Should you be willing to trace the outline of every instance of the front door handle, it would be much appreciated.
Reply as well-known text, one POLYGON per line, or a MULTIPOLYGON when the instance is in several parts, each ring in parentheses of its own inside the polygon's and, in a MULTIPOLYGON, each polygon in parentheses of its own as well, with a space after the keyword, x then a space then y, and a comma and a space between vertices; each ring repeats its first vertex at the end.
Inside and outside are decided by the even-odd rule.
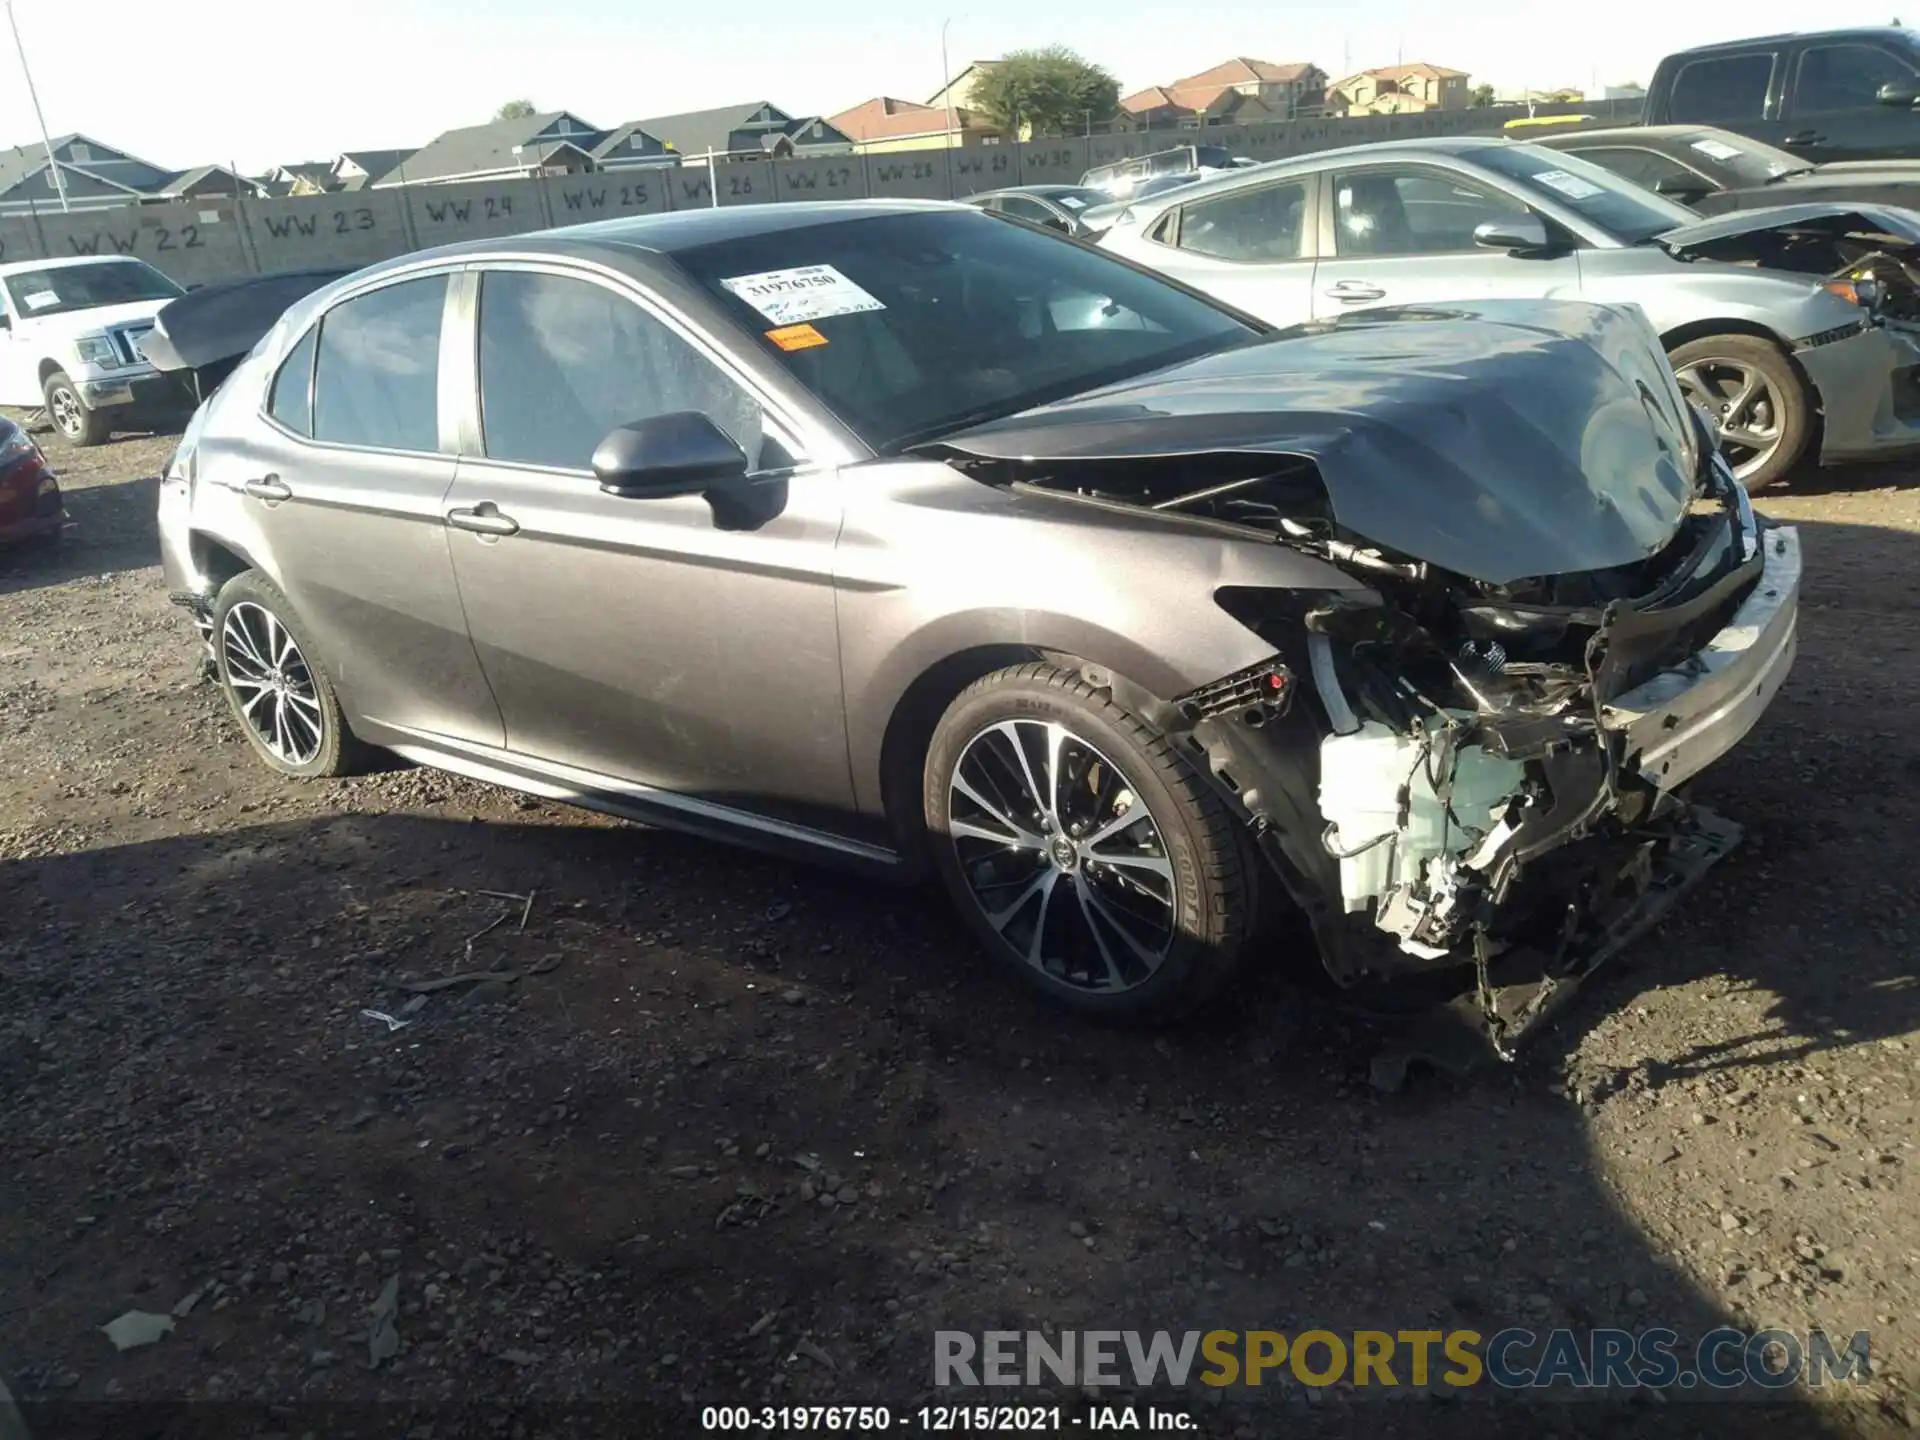
POLYGON ((452 509, 447 514, 447 522, 450 527, 490 536, 506 536, 516 534, 520 528, 516 521, 500 512, 492 502, 483 502, 473 507, 452 509))
POLYGON ((1822 133, 1812 130, 1806 130, 1787 137, 1785 143, 1789 145, 1799 145, 1811 147, 1827 144, 1827 137, 1822 133))
POLYGON ((244 493, 250 497, 269 502, 285 501, 292 497, 292 490, 275 475, 270 474, 264 477, 246 480, 242 487, 244 493))
POLYGON ((1347 303, 1353 303, 1383 299, 1387 293, 1382 288, 1361 280, 1343 280, 1337 282, 1324 292, 1328 297, 1347 303))

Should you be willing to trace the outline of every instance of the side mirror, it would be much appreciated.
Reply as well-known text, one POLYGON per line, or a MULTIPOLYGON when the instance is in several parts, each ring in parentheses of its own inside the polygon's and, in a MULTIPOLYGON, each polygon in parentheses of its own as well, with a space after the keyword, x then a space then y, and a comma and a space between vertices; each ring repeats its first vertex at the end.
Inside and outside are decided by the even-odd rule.
POLYGON ((603 492, 624 498, 657 499, 705 493, 714 486, 746 476, 749 461, 740 447, 703 413, 684 411, 660 415, 615 428, 601 441, 592 456, 591 467, 603 492))
POLYGON ((1653 186, 1655 193, 1685 204, 1690 204, 1707 194, 1706 188, 1693 178, 1675 174, 1660 177, 1653 186))
POLYGON ((1503 219, 1485 222, 1475 227, 1473 234, 1475 244, 1482 248, 1512 252, 1536 251, 1549 248, 1550 242, 1545 224, 1539 217, 1532 215, 1515 215, 1503 219))
POLYGON ((1884 83, 1876 93, 1876 99, 1879 104, 1890 106, 1903 106, 1910 107, 1920 100, 1920 88, 1910 83, 1895 82, 1884 83))

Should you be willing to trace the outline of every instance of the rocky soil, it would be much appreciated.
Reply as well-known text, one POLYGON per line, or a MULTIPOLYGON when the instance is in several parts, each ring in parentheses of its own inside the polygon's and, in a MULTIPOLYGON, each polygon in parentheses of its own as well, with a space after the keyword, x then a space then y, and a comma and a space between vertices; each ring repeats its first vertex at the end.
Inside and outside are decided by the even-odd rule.
MULTIPOLYGON (((163 437, 53 455, 69 491, 73 542, 53 560, 0 556, 0 1366, 38 1434, 205 1434, 243 1415, 242 1434, 570 1433, 695 1434, 707 1403, 916 1403, 927 1397, 935 1328, 1473 1328, 1777 1326, 1872 1332, 1872 1379, 1746 1406, 1647 1396, 1627 1407, 1269 1385, 1259 1392, 1161 1397, 1209 1434, 1860 1434, 1920 1427, 1920 1190, 1915 1122, 1920 1056, 1915 860, 1920 854, 1920 492, 1912 470, 1850 471, 1807 479, 1762 507, 1802 526, 1810 568, 1797 674, 1760 731, 1700 787, 1749 837, 1680 914, 1589 990, 1511 1066, 1380 1095, 1368 1086, 1369 1033, 1271 971, 1254 975, 1216 1012, 1160 1037, 1095 1030, 1042 1008, 984 967, 939 903, 401 766, 345 782, 287 785, 251 761, 159 580, 152 512, 163 437), (157 1342, 118 1352, 101 1328, 130 1310, 172 1320, 157 1342), (517 977, 416 993, 406 983, 481 969, 517 977)), ((1089 1397, 1059 1395, 1078 1433, 1089 1397)))

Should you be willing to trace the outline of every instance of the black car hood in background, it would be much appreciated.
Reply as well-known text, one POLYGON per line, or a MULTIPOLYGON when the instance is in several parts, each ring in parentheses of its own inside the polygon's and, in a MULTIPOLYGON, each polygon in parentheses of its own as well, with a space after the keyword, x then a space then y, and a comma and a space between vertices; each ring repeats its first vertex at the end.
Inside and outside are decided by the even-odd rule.
POLYGON ((154 329, 141 342, 142 353, 158 369, 169 372, 200 369, 244 357, 297 300, 352 271, 346 268, 279 272, 200 287, 164 306, 156 315, 154 329))
MULTIPOLYGON (((1130 460, 1242 452, 1304 457, 1316 464, 1339 525, 1370 542, 1468 577, 1499 585, 1526 577, 1604 569, 1644 560, 1666 546, 1685 515, 1699 461, 1693 424, 1652 328, 1638 309, 1567 302, 1505 302, 1364 312, 1325 326, 1307 326, 947 436, 917 448, 1043 470, 1049 461, 1130 460)), ((1124 465, 1097 482, 1104 493, 1125 489, 1124 465)))

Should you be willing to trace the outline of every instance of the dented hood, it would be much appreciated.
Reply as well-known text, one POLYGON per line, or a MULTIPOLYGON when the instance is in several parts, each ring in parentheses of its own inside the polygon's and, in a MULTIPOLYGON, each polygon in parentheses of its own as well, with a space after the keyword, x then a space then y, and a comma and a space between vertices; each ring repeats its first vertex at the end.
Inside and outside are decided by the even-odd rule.
POLYGON ((1662 550, 1682 522, 1699 460, 1694 425, 1649 323, 1637 308, 1532 301, 1369 311, 1323 326, 1303 327, 927 442, 920 450, 1004 463, 987 467, 984 479, 1005 480, 1070 462, 1115 462, 1088 482, 1106 494, 1125 495, 1128 462, 1207 454, 1253 453, 1303 457, 1316 464, 1339 525, 1376 545, 1488 583, 1630 565, 1662 550))
POLYGON ((323 285, 352 272, 335 268, 280 272, 206 285, 170 302, 158 312, 154 331, 142 342, 143 354, 161 371, 198 369, 245 356, 292 304, 323 285))
POLYGON ((1920 213, 1896 206, 1850 204, 1845 202, 1796 204, 1735 212, 1668 230, 1653 238, 1676 255, 1716 241, 1770 231, 1816 232, 1840 235, 1855 233, 1885 234, 1905 243, 1920 243, 1920 213))

